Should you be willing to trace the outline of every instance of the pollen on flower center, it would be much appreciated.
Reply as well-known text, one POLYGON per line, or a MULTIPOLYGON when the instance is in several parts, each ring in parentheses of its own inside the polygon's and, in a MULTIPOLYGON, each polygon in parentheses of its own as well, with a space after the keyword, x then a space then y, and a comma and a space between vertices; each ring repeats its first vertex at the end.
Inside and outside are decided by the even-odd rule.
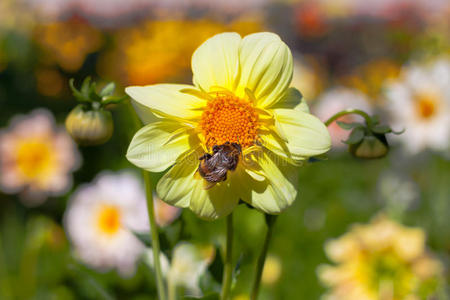
POLYGON ((199 125, 205 139, 207 147, 211 148, 215 145, 220 145, 226 142, 235 143, 239 143, 244 148, 252 145, 257 137, 258 123, 258 115, 255 109, 251 103, 247 101, 231 95, 226 95, 218 94, 214 100, 209 101, 202 115, 199 125))
POLYGON ((110 205, 105 205, 101 207, 97 216, 97 225, 101 232, 108 234, 114 234, 119 230, 121 223, 121 215, 119 210, 117 207, 110 205))

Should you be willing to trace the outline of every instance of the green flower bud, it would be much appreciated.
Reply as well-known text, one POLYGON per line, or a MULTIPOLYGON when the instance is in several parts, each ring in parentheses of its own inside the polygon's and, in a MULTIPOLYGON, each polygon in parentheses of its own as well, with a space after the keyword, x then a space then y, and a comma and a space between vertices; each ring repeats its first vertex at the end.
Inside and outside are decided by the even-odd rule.
POLYGON ((389 149, 388 143, 386 138, 384 134, 376 134, 372 135, 366 135, 362 137, 361 141, 355 144, 349 144, 349 152, 354 156, 359 158, 368 159, 374 159, 384 157, 388 153, 389 149))
POLYGON ((376 115, 371 117, 362 111, 355 110, 346 111, 336 114, 335 116, 351 113, 357 113, 361 115, 366 119, 366 123, 348 123, 337 121, 338 126, 346 130, 352 130, 347 140, 343 141, 345 143, 349 145, 349 152, 356 157, 366 159, 374 159, 383 157, 389 152, 389 145, 385 135, 391 133, 397 135, 401 134, 404 131, 397 132, 392 130, 389 126, 380 124, 378 117, 376 115))
POLYGON ((101 108, 95 109, 86 109, 83 104, 79 104, 70 112, 66 119, 65 124, 67 130, 74 140, 80 145, 87 146, 103 144, 109 140, 113 133, 113 122, 111 113, 101 108))

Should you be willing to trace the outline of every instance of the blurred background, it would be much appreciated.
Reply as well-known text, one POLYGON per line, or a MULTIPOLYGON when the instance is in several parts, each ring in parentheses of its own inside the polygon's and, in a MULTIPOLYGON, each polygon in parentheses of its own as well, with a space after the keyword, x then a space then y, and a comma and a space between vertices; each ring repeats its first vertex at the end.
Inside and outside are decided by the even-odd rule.
MULTIPOLYGON (((396 130, 407 130, 400 136, 387 136, 391 150, 384 159, 364 160, 351 157, 342 141, 349 134, 334 123, 329 128, 334 143, 327 160, 309 164, 300 169, 299 196, 295 203, 278 218, 263 278, 261 299, 318 299, 341 283, 330 283, 321 274, 319 266, 343 263, 327 250, 330 241, 351 231, 355 223, 369 224, 376 217, 387 217, 400 226, 417 228, 423 238, 419 255, 432 258, 435 263, 426 291, 412 291, 373 299, 404 299, 412 293, 419 299, 446 299, 447 268, 450 255, 450 165, 449 161, 450 123, 450 5, 448 0, 337 0, 301 1, 241 0, 237 1, 177 0, 0 0, 0 299, 156 299, 156 288, 144 242, 133 234, 148 231, 148 221, 125 204, 145 205, 140 173, 124 158, 129 142, 136 129, 127 104, 111 105, 115 129, 112 138, 102 146, 78 147, 64 129, 64 119, 77 104, 69 88, 69 79, 74 78, 77 87, 86 76, 91 76, 101 87, 111 80, 117 84, 116 95, 123 95, 124 86, 166 82, 191 83, 190 59, 194 50, 208 37, 224 31, 235 31, 243 35, 260 31, 275 31, 290 47, 294 56, 294 77, 292 85, 301 91, 315 114, 324 121, 336 112, 346 108, 358 108, 378 116, 396 130), (114 245, 109 245, 106 237, 112 237, 128 217, 134 233, 122 233, 114 245)), ((224 243, 224 221, 206 222, 197 218, 188 210, 180 211, 155 201, 163 251, 171 263, 169 275, 180 261, 192 259, 171 249, 183 241, 194 245, 204 259, 192 268, 209 272, 193 283, 178 281, 190 294, 197 295, 216 288, 213 283, 219 274, 214 269, 221 254, 217 247, 224 243), (218 249, 204 252, 211 246, 218 249)), ((233 294, 233 299, 247 299, 256 260, 266 227, 262 214, 241 204, 235 214, 235 259, 239 261, 237 281, 233 294)), ((400 258, 408 272, 416 276, 410 260, 400 258)), ((347 116, 341 120, 348 122, 363 121, 357 117, 347 116)), ((163 174, 151 174, 154 185, 163 174)), ((400 276, 390 264, 394 282, 400 276)), ((367 299, 347 296, 335 299, 367 299)))

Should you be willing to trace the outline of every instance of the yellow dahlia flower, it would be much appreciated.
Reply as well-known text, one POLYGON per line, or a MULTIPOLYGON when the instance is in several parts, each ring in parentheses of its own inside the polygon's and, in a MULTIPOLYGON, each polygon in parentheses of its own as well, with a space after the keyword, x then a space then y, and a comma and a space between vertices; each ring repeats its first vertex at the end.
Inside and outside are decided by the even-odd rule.
POLYGON ((374 219, 370 224, 354 226, 351 231, 340 237, 327 243, 325 249, 329 258, 337 264, 336 266, 323 265, 318 268, 319 279, 331 290, 322 298, 337 300, 341 299, 350 300, 398 300, 405 299, 412 300, 426 299, 437 291, 442 270, 442 264, 427 253, 425 246, 425 232, 419 228, 409 228, 388 219, 382 215, 374 219))
POLYGON ((238 33, 224 33, 216 35, 204 42, 194 53, 192 59, 193 85, 173 84, 160 84, 145 86, 134 86, 126 88, 127 94, 131 96, 138 114, 146 125, 136 133, 128 149, 127 158, 135 165, 151 172, 161 172, 171 167, 158 183, 157 192, 160 198, 172 205, 189 208, 202 218, 213 219, 229 214, 241 199, 261 211, 271 214, 278 214, 294 202, 297 194, 297 171, 293 168, 309 157, 324 153, 330 149, 330 136, 324 124, 318 119, 311 115, 299 91, 289 87, 293 73, 293 60, 289 48, 276 34, 264 32, 249 35, 242 38, 238 33), (241 151, 236 168, 230 168, 216 185, 201 177, 198 172, 200 159, 207 160, 209 152, 228 142, 238 144, 241 151))

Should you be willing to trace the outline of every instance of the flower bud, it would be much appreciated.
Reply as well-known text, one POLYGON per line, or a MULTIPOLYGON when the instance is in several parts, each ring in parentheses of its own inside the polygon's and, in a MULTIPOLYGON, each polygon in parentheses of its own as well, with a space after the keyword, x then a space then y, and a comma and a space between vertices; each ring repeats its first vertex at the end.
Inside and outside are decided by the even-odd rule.
POLYGON ((359 143, 349 145, 349 152, 354 156, 359 158, 368 159, 374 159, 383 157, 389 152, 389 147, 386 138, 384 134, 376 134, 372 135, 365 135, 359 143))
POLYGON ((83 104, 79 104, 69 114, 66 119, 65 124, 67 130, 74 140, 80 145, 86 146, 103 144, 109 140, 113 133, 113 124, 111 112, 101 109, 103 108, 95 109, 85 109, 83 104))

